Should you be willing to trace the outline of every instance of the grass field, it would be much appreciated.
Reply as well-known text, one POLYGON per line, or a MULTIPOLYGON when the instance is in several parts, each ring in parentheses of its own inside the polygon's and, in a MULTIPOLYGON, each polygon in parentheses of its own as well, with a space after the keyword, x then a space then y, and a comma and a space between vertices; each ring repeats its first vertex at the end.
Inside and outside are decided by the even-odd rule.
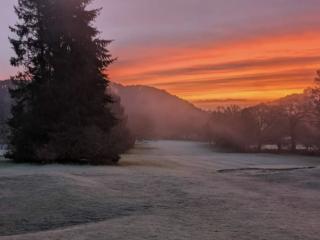
POLYGON ((180 239, 219 240, 232 239, 243 240, 247 239, 290 240, 296 239, 311 240, 319 239, 320 219, 320 160, 316 158, 295 156, 282 156, 266 154, 229 154, 212 152, 206 144, 190 142, 159 141, 139 143, 130 153, 123 156, 120 166, 110 167, 50 165, 46 166, 26 165, 17 165, 4 161, 0 161, 0 240, 7 240, 80 239, 109 240, 128 239, 132 240, 149 239, 180 239))

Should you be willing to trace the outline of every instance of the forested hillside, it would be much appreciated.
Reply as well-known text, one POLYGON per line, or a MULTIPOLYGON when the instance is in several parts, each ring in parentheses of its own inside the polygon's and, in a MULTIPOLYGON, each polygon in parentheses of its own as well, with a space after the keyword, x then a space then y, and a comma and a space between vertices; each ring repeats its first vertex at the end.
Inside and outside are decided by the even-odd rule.
POLYGON ((111 86, 115 93, 120 96, 122 105, 123 105, 128 116, 128 125, 134 135, 141 139, 183 139, 202 140, 204 136, 204 127, 207 123, 209 115, 208 113, 195 107, 195 106, 188 102, 170 94, 168 92, 151 87, 145 86, 125 86, 113 83, 111 86))

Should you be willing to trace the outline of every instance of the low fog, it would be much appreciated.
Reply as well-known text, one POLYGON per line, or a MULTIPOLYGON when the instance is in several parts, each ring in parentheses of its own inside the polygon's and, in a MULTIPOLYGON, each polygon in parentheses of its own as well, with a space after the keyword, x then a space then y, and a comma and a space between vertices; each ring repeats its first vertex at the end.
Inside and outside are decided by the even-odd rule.
POLYGON ((188 102, 183 100, 164 91, 155 88, 144 86, 124 86, 113 83, 111 86, 112 91, 119 96, 120 96, 122 105, 128 118, 128 125, 134 135, 139 139, 159 139, 204 140, 205 130, 205 126, 209 117, 208 113, 197 108, 188 102))

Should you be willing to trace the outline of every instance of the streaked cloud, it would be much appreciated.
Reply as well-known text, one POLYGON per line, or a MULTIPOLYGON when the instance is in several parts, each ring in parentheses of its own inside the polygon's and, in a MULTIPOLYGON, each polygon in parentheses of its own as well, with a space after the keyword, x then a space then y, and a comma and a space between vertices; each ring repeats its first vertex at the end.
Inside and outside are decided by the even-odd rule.
POLYGON ((320 68, 320 32, 306 32, 302 31, 295 34, 283 34, 262 36, 224 43, 215 43, 205 42, 198 48, 187 48, 183 46, 175 49, 157 49, 144 55, 145 59, 140 55, 141 59, 132 62, 129 57, 126 61, 112 67, 111 76, 118 81, 127 84, 147 84, 160 88, 165 89, 174 94, 194 102, 197 106, 201 100, 206 100, 206 106, 209 100, 246 98, 248 104, 260 101, 267 101, 290 94, 300 92, 313 84, 316 69, 320 68))
POLYGON ((284 67, 291 67, 302 66, 320 63, 320 55, 318 56, 301 56, 293 57, 295 56, 286 57, 282 57, 266 59, 257 59, 245 60, 247 59, 231 62, 220 63, 214 64, 199 64, 193 65, 186 67, 178 67, 174 69, 166 69, 158 71, 157 70, 138 74, 135 76, 131 76, 129 77, 131 80, 138 79, 142 77, 145 79, 149 78, 158 77, 162 77, 164 78, 179 75, 196 75, 204 73, 214 73, 229 72, 237 70, 250 70, 264 69, 284 67))

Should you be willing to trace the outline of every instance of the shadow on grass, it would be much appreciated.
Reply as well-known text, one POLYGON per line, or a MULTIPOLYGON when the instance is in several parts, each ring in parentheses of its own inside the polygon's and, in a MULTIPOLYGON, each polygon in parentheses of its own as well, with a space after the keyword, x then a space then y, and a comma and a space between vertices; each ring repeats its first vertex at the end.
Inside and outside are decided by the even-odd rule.
POLYGON ((163 161, 145 160, 123 160, 119 162, 117 166, 122 167, 146 167, 159 168, 163 168, 172 169, 180 166, 181 165, 177 163, 172 161, 163 161))

